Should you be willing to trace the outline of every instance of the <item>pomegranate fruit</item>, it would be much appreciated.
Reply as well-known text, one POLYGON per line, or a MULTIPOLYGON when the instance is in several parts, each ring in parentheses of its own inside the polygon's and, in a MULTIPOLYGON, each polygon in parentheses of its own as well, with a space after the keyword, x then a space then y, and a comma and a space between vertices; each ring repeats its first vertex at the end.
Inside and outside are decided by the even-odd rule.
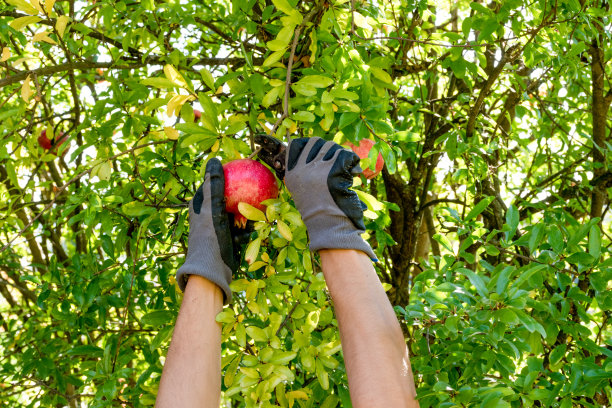
POLYGON ((229 162, 223 166, 225 181, 225 187, 224 194, 226 202, 226 211, 234 215, 235 225, 244 228, 248 220, 239 212, 238 205, 241 202, 245 202, 263 211, 266 207, 261 202, 278 196, 279 189, 276 179, 272 172, 262 164, 257 161, 249 159, 240 159, 229 162))
MULTIPOLYGON (((346 142, 345 145, 350 148, 362 159, 367 158, 371 149, 375 143, 373 140, 367 139, 363 139, 359 141, 359 146, 356 146, 350 142, 346 142)), ((363 174, 367 179, 371 179, 377 176, 381 172, 384 165, 384 161, 381 153, 379 153, 376 162, 374 170, 367 168, 363 170, 363 174)))
POLYGON ((196 122, 200 121, 202 113, 199 110, 195 109, 193 110, 194 116, 194 122, 196 122))
POLYGON ((39 137, 38 138, 38 142, 39 144, 43 149, 48 150, 52 148, 52 144, 50 139, 48 138, 46 134, 46 130, 43 130, 39 137))
MULTIPOLYGON (((46 150, 54 149, 50 152, 57 155, 57 148, 67 141, 68 137, 67 135, 64 135, 64 132, 60 132, 54 140, 48 139, 46 130, 43 130, 38 138, 38 142, 41 147, 46 150)), ((66 152, 64 150, 64 155, 66 152)))

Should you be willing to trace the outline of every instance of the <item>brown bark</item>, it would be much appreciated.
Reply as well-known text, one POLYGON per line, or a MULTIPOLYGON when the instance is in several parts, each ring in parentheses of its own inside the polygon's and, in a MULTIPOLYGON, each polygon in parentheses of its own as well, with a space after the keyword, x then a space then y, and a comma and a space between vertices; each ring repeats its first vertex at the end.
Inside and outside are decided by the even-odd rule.
MULTIPOLYGON (((601 34, 599 38, 593 41, 590 48, 591 60, 592 100, 591 115, 592 113, 592 132, 593 146, 591 151, 591 155, 593 167, 593 175, 592 182, 605 174, 606 170, 605 165, 605 157, 604 153, 606 138, 606 126, 607 114, 612 98, 612 93, 604 94, 604 82, 605 70, 604 51, 601 46, 603 42, 603 37, 601 34)), ((590 218, 601 217, 604 206, 607 200, 607 192, 598 184, 594 184, 590 212, 590 218)))

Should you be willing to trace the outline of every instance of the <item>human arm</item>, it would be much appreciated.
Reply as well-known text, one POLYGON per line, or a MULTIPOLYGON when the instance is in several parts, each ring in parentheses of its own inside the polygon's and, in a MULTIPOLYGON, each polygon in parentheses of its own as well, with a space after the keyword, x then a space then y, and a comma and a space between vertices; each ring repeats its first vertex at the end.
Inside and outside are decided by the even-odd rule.
POLYGON ((224 194, 224 176, 221 164, 217 159, 210 159, 207 164, 204 183, 196 192, 189 205, 189 215, 190 227, 186 260, 177 273, 177 281, 184 294, 163 372, 156 402, 157 408, 176 407, 219 407, 220 392, 221 326, 215 320, 216 315, 222 310, 224 300, 228 303, 232 296, 229 287, 233 272, 238 268, 237 249, 230 227, 230 221, 225 211, 224 194))
POLYGON ((324 276, 333 301, 335 314, 338 322, 342 347, 349 384, 351 399, 355 408, 364 407, 418 407, 415 386, 407 348, 399 323, 369 258, 365 253, 357 250, 337 249, 323 249, 319 251, 324 276))
POLYGON ((363 207, 355 192, 350 189, 354 175, 360 172, 358 156, 336 144, 319 138, 302 138, 291 141, 288 149, 285 182, 306 225, 310 239, 310 249, 320 253, 323 272, 334 303, 346 366, 352 403, 356 407, 418 407, 413 377, 408 356, 408 352, 399 323, 370 260, 375 259, 375 255, 368 243, 360 237, 365 230, 363 219, 363 207))
POLYGON ((200 276, 192 275, 187 284, 164 367, 156 401, 156 408, 171 408, 176 407, 191 408, 218 408, 221 388, 221 325, 214 320, 216 316, 223 308, 223 293, 217 285, 200 276))

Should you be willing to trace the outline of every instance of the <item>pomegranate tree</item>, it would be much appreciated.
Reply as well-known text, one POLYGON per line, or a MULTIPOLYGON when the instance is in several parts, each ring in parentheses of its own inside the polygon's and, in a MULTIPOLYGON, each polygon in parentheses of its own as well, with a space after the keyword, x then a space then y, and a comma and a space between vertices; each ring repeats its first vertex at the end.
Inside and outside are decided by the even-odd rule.
POLYGON ((264 211, 266 207, 260 203, 271 198, 277 198, 279 190, 276 179, 272 172, 262 164, 257 161, 249 159, 239 159, 228 163, 223 166, 225 179, 225 188, 224 193, 226 201, 226 211, 234 215, 235 225, 245 228, 247 220, 239 211, 238 206, 239 202, 244 202, 264 211))

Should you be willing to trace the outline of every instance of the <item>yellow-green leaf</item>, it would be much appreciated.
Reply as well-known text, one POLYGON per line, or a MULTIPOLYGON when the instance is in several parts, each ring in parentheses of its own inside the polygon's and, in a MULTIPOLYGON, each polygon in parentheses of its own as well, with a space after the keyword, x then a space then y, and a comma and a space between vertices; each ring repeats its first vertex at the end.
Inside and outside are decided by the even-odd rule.
POLYGON ((51 14, 53 10, 54 5, 56 1, 57 0, 45 0, 44 4, 44 8, 47 14, 51 14))
POLYGON ((231 362, 228 366, 226 370, 226 374, 224 378, 224 385, 229 388, 233 383, 235 375, 242 357, 241 354, 237 354, 236 356, 231 362))
POLYGON ((265 214, 260 210, 249 204, 241 201, 238 205, 238 209, 241 214, 249 220, 256 221, 266 221, 265 214))
POLYGON ((212 90, 214 90, 214 78, 211 72, 209 71, 205 68, 204 68, 200 70, 200 73, 205 84, 212 90))
POLYGON ((316 31, 312 30, 309 36, 311 41, 309 48, 310 53, 310 63, 312 64, 315 62, 316 58, 317 49, 318 45, 316 31))
POLYGON ((190 95, 174 95, 169 101, 167 105, 167 115, 171 117, 174 116, 178 116, 180 112, 182 105, 189 100, 191 100, 194 98, 190 95))
POLYGON ((273 3, 276 8, 277 9, 288 15, 292 13, 295 9, 286 1, 288 0, 272 0, 273 3))
POLYGON ((253 263, 256 259, 258 255, 261 243, 261 240, 262 239, 258 238, 254 240, 247 246, 247 248, 245 252, 245 259, 249 265, 253 263))
POLYGON ((267 94, 263 97, 262 101, 262 105, 265 107, 269 107, 271 104, 275 102, 279 95, 279 93, 281 89, 281 87, 277 87, 270 89, 267 94))
POLYGON ((249 336, 250 337, 256 341, 264 342, 267 341, 267 336, 264 330, 256 326, 250 326, 246 328, 246 332, 249 336))
POLYGON ((280 220, 277 220, 277 225, 279 233, 288 241, 292 241, 292 234, 291 230, 288 225, 284 222, 280 220))
POLYGON ((56 29, 60 37, 63 37, 66 28, 69 21, 70 21, 70 17, 66 16, 61 16, 57 19, 56 24, 56 29))
POLYGON ((30 24, 36 23, 37 22, 41 20, 42 19, 36 16, 26 16, 24 17, 20 17, 13 20, 9 23, 9 26, 18 31, 19 31, 24 27, 30 24))
POLYGON ((58 43, 52 39, 48 36, 49 32, 44 31, 36 34, 32 37, 32 41, 35 42, 46 42, 50 44, 55 45, 58 43))
POLYGON ((272 65, 279 61, 282 57, 285 51, 281 50, 282 51, 278 51, 274 52, 267 57, 264 61, 262 65, 263 67, 267 67, 272 65))
POLYGON ((179 138, 179 134, 177 130, 172 127, 167 127, 169 126, 165 127, 164 126, 164 131, 167 137, 172 140, 176 140, 179 138))
POLYGON ((353 19, 356 26, 366 29, 371 30, 371 26, 368 23, 366 17, 365 17, 361 14, 360 13, 355 11, 354 13, 353 11, 353 19))
POLYGON ((321 75, 309 75, 304 77, 297 82, 299 84, 310 86, 317 88, 326 88, 334 83, 334 79, 321 75))
POLYGON ((308 400, 308 393, 307 395, 304 391, 298 390, 294 390, 296 391, 291 391, 285 394, 287 398, 296 399, 301 399, 308 400))
POLYGON ((44 14, 44 11, 41 5, 39 0, 30 0, 30 2, 32 5, 39 13, 44 14))
POLYGON ((185 80, 179 72, 171 65, 167 64, 164 68, 164 72, 167 78, 168 79, 176 84, 181 87, 186 87, 187 85, 186 81, 185 80))
POLYGON ((267 47, 272 51, 285 51, 288 47, 289 43, 282 40, 275 39, 270 41, 266 43, 267 47))
POLYGON ((4 62, 8 60, 9 59, 11 55, 11 51, 10 50, 8 47, 4 47, 0 58, 0 62, 4 62))
POLYGON ((380 68, 372 66, 371 68, 370 66, 370 70, 374 76, 375 77, 386 83, 392 84, 392 79, 390 75, 387 72, 380 68))
POLYGON ((35 15, 39 13, 38 12, 36 8, 35 8, 30 4, 24 0, 7 0, 8 3, 14 6, 19 10, 31 15, 35 15))
POLYGON ((106 181, 110 179, 111 173, 112 168, 111 167, 110 161, 105 161, 99 165, 98 172, 97 170, 97 175, 100 180, 104 180, 106 181))
POLYGON ((380 202, 373 196, 363 191, 358 190, 354 190, 357 194, 360 200, 364 202, 368 207, 368 209, 369 209, 373 211, 380 211, 384 209, 384 205, 380 202))
POLYGON ((250 272, 255 271, 267 265, 267 263, 262 261, 256 261, 249 266, 248 271, 250 272))
POLYGON ((24 81, 24 82, 21 89, 21 96, 23 100, 27 103, 30 99, 33 93, 30 82, 30 75, 28 75, 24 81))

